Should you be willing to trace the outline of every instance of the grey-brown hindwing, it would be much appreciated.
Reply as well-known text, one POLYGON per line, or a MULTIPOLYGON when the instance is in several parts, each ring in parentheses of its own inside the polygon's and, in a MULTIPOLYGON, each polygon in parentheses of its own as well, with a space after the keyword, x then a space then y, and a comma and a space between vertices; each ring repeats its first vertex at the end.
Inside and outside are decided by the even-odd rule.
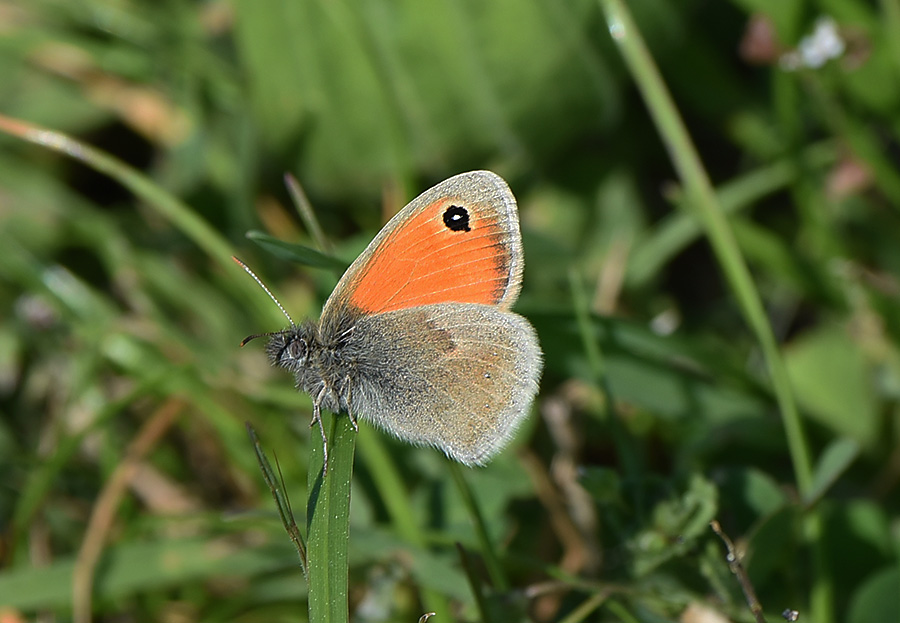
POLYGON ((447 303, 412 308, 356 318, 350 338, 341 350, 342 365, 347 367, 348 393, 344 395, 354 416, 366 418, 397 436, 412 442, 436 446, 453 458, 467 464, 482 464, 504 446, 526 414, 537 391, 541 367, 541 355, 535 332, 525 318, 493 306, 459 303, 447 303))

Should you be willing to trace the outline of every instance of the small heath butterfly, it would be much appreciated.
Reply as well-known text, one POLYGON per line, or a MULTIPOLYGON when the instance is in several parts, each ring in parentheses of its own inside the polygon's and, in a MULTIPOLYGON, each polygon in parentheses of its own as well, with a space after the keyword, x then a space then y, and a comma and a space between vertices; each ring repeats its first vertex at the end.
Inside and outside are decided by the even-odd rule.
POLYGON ((421 194, 393 217, 345 273, 324 305, 320 320, 292 326, 271 336, 266 350, 272 363, 294 373, 297 387, 313 397, 313 422, 318 420, 322 408, 366 419, 399 438, 415 444, 433 446, 467 466, 484 464, 504 447, 526 415, 537 391, 543 358, 535 332, 527 320, 509 310, 521 290, 523 256, 515 198, 502 178, 486 170, 455 175, 421 194))

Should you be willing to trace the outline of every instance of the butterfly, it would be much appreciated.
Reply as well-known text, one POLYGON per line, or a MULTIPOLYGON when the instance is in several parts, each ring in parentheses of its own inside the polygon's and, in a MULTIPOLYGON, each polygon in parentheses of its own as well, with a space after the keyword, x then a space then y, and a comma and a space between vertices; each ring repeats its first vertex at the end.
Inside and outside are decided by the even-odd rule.
POLYGON ((475 171, 453 176, 421 194, 395 215, 346 271, 325 304, 318 322, 308 321, 268 335, 267 353, 272 363, 294 374, 297 387, 313 399, 313 423, 320 422, 321 409, 347 414, 355 426, 360 417, 410 443, 433 446, 465 465, 483 465, 506 445, 528 413, 537 391, 542 367, 542 354, 535 331, 526 319, 510 311, 521 289, 523 256, 516 201, 505 180, 490 171, 475 171))

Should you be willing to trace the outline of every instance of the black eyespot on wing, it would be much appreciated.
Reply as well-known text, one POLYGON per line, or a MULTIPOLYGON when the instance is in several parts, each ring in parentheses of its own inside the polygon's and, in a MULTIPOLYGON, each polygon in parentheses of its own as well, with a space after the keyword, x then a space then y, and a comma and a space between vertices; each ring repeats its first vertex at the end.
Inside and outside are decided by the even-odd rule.
POLYGON ((471 231, 469 223, 469 215, 468 210, 460 206, 452 205, 445 210, 443 217, 443 221, 446 227, 452 231, 471 231))

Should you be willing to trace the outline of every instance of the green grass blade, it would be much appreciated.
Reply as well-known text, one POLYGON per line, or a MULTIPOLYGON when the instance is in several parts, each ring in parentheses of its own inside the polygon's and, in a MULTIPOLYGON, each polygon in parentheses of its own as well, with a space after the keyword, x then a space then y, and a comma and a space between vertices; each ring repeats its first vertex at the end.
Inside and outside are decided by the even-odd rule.
MULTIPOLYGON (((191 208, 134 168, 105 152, 85 144, 65 134, 36 126, 4 115, 0 115, 0 132, 10 135, 68 156, 115 180, 145 202, 202 249, 226 271, 234 271, 233 252, 227 240, 197 214, 191 208)), ((251 300, 262 302, 251 281, 242 278, 237 281, 237 288, 243 288, 251 300)))
MULTIPOLYGON (((323 474, 323 446, 314 440, 311 445, 309 472, 309 494, 307 511, 309 610, 309 620, 318 623, 345 623, 349 620, 348 585, 349 519, 351 484, 356 435, 349 417, 322 412, 322 425, 328 433, 328 472, 323 474)), ((315 440, 316 430, 311 433, 315 440)))
POLYGON ((301 569, 306 577, 307 574, 307 560, 305 543, 293 515, 292 509, 284 487, 280 478, 278 478, 261 446, 255 431, 251 425, 246 423, 247 431, 253 445, 257 460, 264 479, 274 499, 282 523, 292 543, 297 551, 301 569))
POLYGON ((331 269, 338 271, 344 271, 348 266, 346 262, 306 246, 286 242, 272 236, 256 230, 247 231, 246 237, 255 242, 277 257, 306 266, 331 269))
MULTIPOLYGON (((718 202, 712 185, 668 90, 627 8, 621 0, 600 0, 611 35, 618 46, 652 116, 685 189, 690 205, 703 225, 718 261, 738 301, 745 319, 758 341, 765 359, 782 418, 797 484, 802 496, 806 497, 814 485, 811 459, 803 426, 793 395, 785 365, 761 300, 728 222, 718 202)), ((823 623, 829 623, 834 619, 829 576, 825 562, 824 546, 821 542, 823 527, 820 515, 814 509, 806 518, 805 532, 814 549, 816 574, 811 601, 814 618, 823 623)))
POLYGON ((783 418, 798 486, 805 493, 812 484, 812 465, 802 425, 792 393, 782 358, 762 303, 730 227, 720 207, 709 179, 684 125, 657 69, 624 4, 617 0, 602 0, 612 37, 618 44, 670 154, 671 159, 683 183, 696 217, 702 222, 721 267, 733 290, 748 324, 759 342, 768 366, 775 393, 783 418))
POLYGON ((50 130, 0 115, 0 131, 73 158, 117 181, 156 210, 224 267, 230 265, 232 252, 228 242, 189 207, 135 169, 109 154, 78 141, 63 133, 50 130))

